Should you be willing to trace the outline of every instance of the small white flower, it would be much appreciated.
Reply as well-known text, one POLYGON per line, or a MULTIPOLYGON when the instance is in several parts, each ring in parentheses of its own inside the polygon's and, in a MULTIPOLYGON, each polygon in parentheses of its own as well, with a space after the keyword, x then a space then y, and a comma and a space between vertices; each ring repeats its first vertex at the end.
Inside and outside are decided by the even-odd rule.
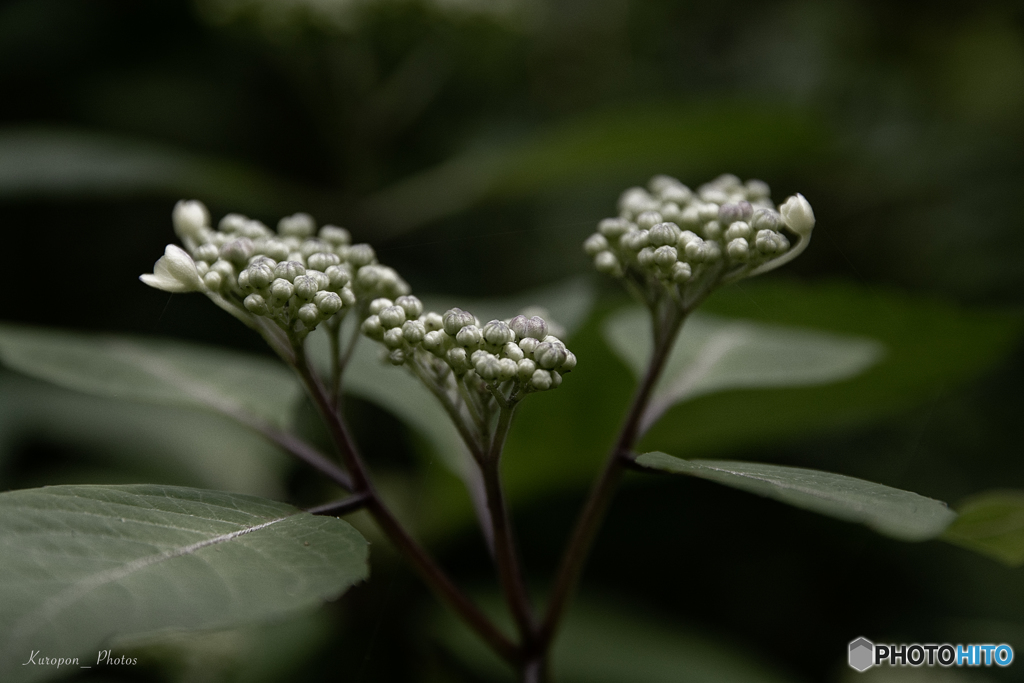
POLYGON ((779 209, 785 225, 802 237, 809 236, 815 224, 815 217, 811 206, 802 194, 798 193, 787 200, 779 209))
POLYGON ((177 245, 168 245, 165 250, 165 254, 154 264, 154 273, 141 275, 140 280, 149 286, 166 291, 176 293, 202 291, 206 288, 191 256, 177 245))
POLYGON ((210 220, 209 212, 203 203, 195 200, 184 200, 177 202, 172 212, 172 221, 175 232, 184 243, 190 240, 198 240, 205 229, 209 228, 210 220))

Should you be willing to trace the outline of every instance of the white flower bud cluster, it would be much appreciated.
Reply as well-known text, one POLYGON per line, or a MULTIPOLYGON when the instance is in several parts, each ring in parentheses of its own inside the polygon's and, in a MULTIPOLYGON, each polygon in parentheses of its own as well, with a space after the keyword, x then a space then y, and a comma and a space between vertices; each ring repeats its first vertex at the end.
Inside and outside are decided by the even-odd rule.
POLYGON ((483 324, 469 312, 454 308, 444 313, 424 312, 422 303, 415 296, 403 296, 393 300, 381 298, 370 303, 370 316, 362 323, 362 333, 387 347, 389 361, 396 365, 414 362, 433 370, 435 376, 446 369, 469 387, 475 387, 483 394, 503 387, 503 396, 510 398, 559 387, 563 375, 576 367, 576 357, 559 338, 548 334, 548 323, 539 316, 528 317, 520 315, 508 320, 492 320, 483 324))
POLYGON ((281 218, 275 232, 262 223, 239 214, 227 214, 213 229, 206 206, 197 201, 180 201, 175 207, 172 215, 175 231, 186 248, 169 245, 165 254, 154 266, 154 273, 141 276, 143 283, 171 292, 202 291, 212 296, 218 296, 256 316, 267 317, 287 331, 301 336, 315 328, 318 324, 352 308, 360 300, 367 301, 381 297, 400 297, 409 293, 409 287, 392 268, 378 264, 374 250, 367 244, 352 244, 348 230, 332 225, 318 227, 311 216, 301 213, 281 218))
POLYGON ((620 278, 631 275, 648 287, 659 285, 680 294, 691 282, 706 288, 708 278, 730 280, 764 272, 790 259, 806 247, 814 224, 814 215, 808 202, 798 193, 777 209, 771 202, 768 184, 758 180, 743 181, 727 173, 693 191, 675 178, 661 175, 652 178, 647 189, 636 187, 626 190, 618 199, 619 216, 601 221, 596 232, 584 242, 584 250, 593 260, 598 271, 620 278))

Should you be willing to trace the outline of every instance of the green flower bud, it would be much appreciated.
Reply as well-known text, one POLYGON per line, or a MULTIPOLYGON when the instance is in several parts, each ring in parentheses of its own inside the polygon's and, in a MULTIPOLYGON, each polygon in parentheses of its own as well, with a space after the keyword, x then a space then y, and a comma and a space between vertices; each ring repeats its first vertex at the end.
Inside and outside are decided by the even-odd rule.
POLYGON ((325 274, 328 278, 330 288, 336 290, 346 286, 351 282, 351 270, 347 263, 343 265, 332 265, 326 268, 325 274))
POLYGON ((704 223, 718 219, 719 205, 715 203, 705 203, 698 206, 698 215, 701 223, 704 223))
POLYGON ((761 180, 751 179, 745 185, 746 192, 748 199, 752 201, 760 199, 764 199, 770 197, 770 188, 768 184, 761 180))
POLYGON ((319 229, 319 237, 333 246, 346 246, 351 244, 351 236, 348 230, 334 225, 325 225, 319 229))
POLYGON ((589 256, 593 257, 609 248, 609 244, 607 238, 603 235, 599 233, 594 233, 587 238, 583 245, 584 252, 589 256))
POLYGON ((458 346, 448 350, 445 355, 446 361, 456 375, 460 376, 466 373, 470 368, 468 354, 465 348, 458 346))
POLYGON ((247 269, 249 285, 254 288, 261 289, 268 287, 275 279, 275 272, 273 268, 264 263, 258 262, 250 265, 247 269))
POLYGON ((494 346, 500 346, 515 340, 516 335, 505 322, 498 320, 492 320, 485 325, 483 329, 483 337, 486 342, 494 346))
POLYGON ((640 187, 633 187, 625 191, 620 197, 618 204, 620 213, 629 216, 637 216, 645 211, 654 210, 658 207, 658 203, 647 191, 640 187))
POLYGON ((393 349, 402 347, 404 343, 404 336, 401 328, 395 327, 396 328, 386 329, 383 335, 383 342, 388 348, 393 349))
POLYGON ((219 248, 215 245, 211 243, 199 245, 195 250, 194 255, 197 261, 202 261, 211 264, 215 262, 219 257, 219 248))
POLYGON ((373 315, 379 315, 381 311, 394 305, 394 302, 390 299, 381 297, 373 300, 368 307, 368 312, 373 315))
POLYGON ((651 227, 648 234, 648 242, 649 246, 656 247, 667 245, 674 245, 677 241, 681 232, 678 226, 670 222, 662 222, 651 227))
POLYGON ((770 255, 784 251, 789 243, 783 242, 782 236, 778 233, 768 230, 762 230, 757 232, 754 242, 758 251, 765 255, 770 255))
POLYGON ((421 317, 427 331, 430 332, 443 329, 443 319, 441 315, 435 312, 429 312, 421 317))
POLYGON ((393 305, 382 310, 378 313, 382 326, 387 330, 394 328, 399 328, 406 320, 405 310, 401 306, 393 305))
POLYGON ((610 251, 602 251, 594 257, 594 266, 597 271, 615 277, 620 277, 623 273, 621 265, 617 257, 610 251))
POLYGON ((254 255, 255 249, 253 242, 248 238, 240 238, 227 243, 221 248, 220 255, 221 258, 230 262, 239 267, 243 267, 247 264, 249 259, 254 255))
POLYGON ((810 203, 799 193, 787 199, 784 204, 779 207, 779 211, 786 226, 799 236, 806 237, 810 234, 815 224, 815 218, 810 203))
POLYGON ((562 375, 557 371, 551 371, 551 388, 553 389, 557 388, 561 385, 562 381, 562 375))
POLYGON ((648 246, 649 234, 647 230, 632 230, 620 238, 620 245, 626 250, 634 252, 638 252, 642 249, 648 246))
POLYGON ((504 357, 513 361, 517 362, 525 357, 523 350, 514 342, 508 342, 503 347, 501 352, 504 357))
POLYGON ((384 329, 377 315, 370 315, 365 319, 361 325, 361 331, 365 336, 378 341, 382 341, 384 334, 384 329))
POLYGON ((217 228, 222 232, 227 233, 233 233, 240 232, 245 226, 249 220, 246 216, 235 213, 230 213, 221 218, 217 228))
POLYGON ((269 294, 271 299, 275 305, 282 305, 289 300, 294 293, 294 287, 292 283, 282 278, 277 278, 269 285, 269 294))
POLYGON ((423 312, 423 304, 417 297, 409 295, 400 296, 395 300, 395 304, 402 307, 408 319, 414 319, 419 317, 423 312))
POLYGON ((210 271, 219 273, 224 281, 233 281, 236 277, 236 271, 233 265, 226 261, 222 260, 218 260, 210 267, 210 271))
POLYGON ((204 275, 203 278, 204 283, 208 289, 215 292, 220 291, 224 281, 223 278, 219 272, 211 270, 204 275))
POLYGON ((387 356, 388 361, 393 365, 398 366, 402 365, 406 361, 407 355, 405 351, 400 348, 395 348, 387 356))
POLYGON ((537 390, 543 391, 552 388, 552 376, 550 372, 542 369, 537 369, 532 375, 529 380, 530 386, 537 390))
POLYGON ((643 230, 648 230, 653 227, 653 226, 663 222, 663 217, 661 213, 657 211, 645 211, 637 217, 636 222, 639 228, 643 230))
POLYGON ((422 341, 423 348, 436 355, 441 356, 445 350, 447 345, 445 343, 447 336, 442 330, 433 330, 425 334, 422 341))
POLYGON ((244 305, 247 310, 255 315, 264 316, 269 313, 269 308, 264 298, 258 294, 249 294, 243 301, 244 305))
POLYGON ((328 291, 318 291, 314 297, 313 302, 324 317, 329 317, 339 312, 344 306, 342 299, 337 293, 328 291))
POLYGON ((282 218, 278 221, 277 229, 278 233, 284 236, 292 236, 301 238, 310 237, 315 233, 316 229, 315 221, 309 214, 303 213, 297 213, 290 216, 282 218))
POLYGON ((518 345, 523 352, 528 355, 532 355, 541 341, 532 337, 527 337, 519 340, 518 345))
POLYGON ((186 244, 193 243, 199 241, 204 231, 209 228, 210 222, 209 212, 203 203, 195 200, 181 200, 176 203, 172 212, 172 221, 176 235, 186 244))
POLYGON ((483 341, 483 332, 477 325, 467 325, 458 330, 455 336, 456 341, 459 345, 464 347, 477 346, 483 341))
POLYGON ((565 359, 559 368, 559 372, 562 374, 568 373, 576 367, 577 359, 575 355, 566 349, 566 357, 565 359))
POLYGON ((238 232, 239 236, 246 237, 253 240, 260 239, 265 239, 273 234, 263 223, 257 220, 248 220, 241 228, 238 232))
POLYGON ((419 320, 408 320, 401 327, 405 340, 412 344, 418 344, 425 338, 426 330, 424 323, 419 320))
POLYGON ((550 369, 557 368, 566 358, 566 350, 549 342, 543 342, 538 345, 534 351, 534 359, 541 368, 546 369, 550 369))
POLYGON ((537 369, 536 364, 533 360, 525 358, 517 361, 517 375, 521 381, 526 382, 531 378, 537 369))
POLYGON ((598 232, 610 240, 620 237, 634 227, 628 220, 621 218, 606 218, 601 221, 598 226, 598 232))
POLYGON ((297 276, 294 281, 294 292, 296 297, 303 301, 311 301, 315 295, 319 290, 319 284, 318 279, 310 275, 306 274, 297 276))
POLYGON ((307 328, 312 329, 321 321, 322 317, 320 312, 316 305, 312 303, 308 303, 301 306, 298 310, 297 315, 300 320, 305 324, 307 328))
POLYGON ((354 292, 347 286, 338 290, 338 293, 345 307, 351 307, 355 305, 357 301, 357 298, 354 292))
POLYGON ((637 261, 642 268, 649 269, 655 265, 654 258, 655 249, 649 246, 642 249, 637 255, 637 261))
POLYGON ((310 255, 307 259, 307 267, 319 271, 326 271, 327 269, 340 263, 340 259, 336 254, 332 253, 317 252, 310 255))
POLYGON ((769 208, 761 208, 756 210, 750 222, 752 229, 756 231, 764 229, 775 231, 779 231, 783 226, 783 219, 777 212, 769 208))
POLYGON ((140 280, 150 286, 165 291, 179 293, 204 290, 205 285, 199 274, 193 259, 186 251, 175 245, 168 245, 165 249, 165 253, 154 265, 154 273, 141 275, 140 280))
POLYGON ((693 195, 692 191, 685 185, 677 181, 664 187, 657 193, 663 202, 671 202, 681 206, 691 200, 693 195))
POLYGON ((257 246, 258 250, 263 252, 268 256, 276 261, 282 261, 287 259, 290 250, 284 242, 274 239, 270 239, 257 246))
POLYGON ((348 260, 354 267, 360 267, 369 265, 374 262, 376 256, 372 247, 367 244, 357 244, 350 247, 347 254, 348 260))
POLYGON ((746 239, 750 237, 752 233, 752 229, 751 225, 744 221, 737 221, 730 224, 724 235, 725 240, 730 241, 740 238, 746 239))
POLYGON ((699 228, 702 224, 699 208, 693 204, 684 208, 681 213, 679 224, 683 227, 693 229, 699 228))
POLYGON ((687 283, 692 277, 692 269, 689 263, 680 261, 672 266, 671 275, 673 281, 679 284, 687 283))
POLYGON ((295 278, 305 274, 305 268, 300 262, 288 260, 290 261, 279 262, 275 268, 275 274, 277 278, 281 278, 293 283, 295 278))
POLYGON ((671 267, 678 259, 677 249, 672 246, 662 246, 654 251, 653 258, 655 264, 660 267, 666 269, 671 267))
POLYGON ((509 358, 504 358, 499 360, 498 365, 498 380, 504 382, 513 379, 518 374, 518 366, 516 361, 509 358))
POLYGON ((442 320, 443 330, 449 335, 454 337, 458 332, 466 326, 474 323, 475 318, 469 313, 458 308, 452 308, 444 314, 442 320))
POLYGON ((742 237, 738 237, 728 242, 726 249, 727 253, 731 259, 741 262, 745 262, 749 259, 750 253, 748 241, 742 237))
POLYGON ((311 267, 308 262, 309 258, 318 253, 330 254, 336 256, 333 252, 330 244, 316 238, 312 238, 303 241, 298 250, 307 261, 307 267, 311 267))
POLYGON ((487 353, 479 358, 473 366, 479 376, 484 380, 489 381, 497 379, 500 369, 500 362, 498 358, 492 354, 487 353))

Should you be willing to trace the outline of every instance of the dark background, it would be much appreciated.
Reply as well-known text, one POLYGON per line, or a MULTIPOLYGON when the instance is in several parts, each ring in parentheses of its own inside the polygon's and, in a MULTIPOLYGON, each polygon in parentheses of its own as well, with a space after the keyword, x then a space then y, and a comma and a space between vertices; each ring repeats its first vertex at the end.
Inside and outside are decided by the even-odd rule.
MULTIPOLYGON (((811 248, 775 278, 809 287, 834 281, 948 306, 966 316, 985 310, 1015 317, 1024 298, 1024 5, 1012 2, 672 2, 657 0, 280 1, 261 0, 131 1, 25 0, 0 4, 0 219, 4 259, 4 321, 110 332, 157 334, 262 352, 260 343, 201 297, 169 296, 138 283, 171 238, 170 209, 183 196, 205 200, 215 216, 238 210, 271 224, 299 209, 348 227, 421 292, 497 297, 590 271, 578 245, 613 208, 618 191, 665 171, 694 186, 725 171, 770 182, 776 202, 797 191, 809 197, 819 221, 811 248)), ((1024 592, 1020 572, 946 544, 899 544, 867 531, 701 482, 657 481, 628 486, 617 499, 585 579, 584 592, 731 643, 799 681, 841 680, 846 642, 860 634, 890 642, 1009 642, 1024 649, 1024 592)), ((984 489, 1024 486, 1021 461, 1024 355, 1015 341, 974 370, 878 418, 726 450, 730 457, 828 468, 909 488, 953 503, 984 489)), ((382 550, 374 580, 329 608, 329 636, 302 658, 303 680, 476 680, 420 626, 432 603, 417 581, 382 550)), ((532 580, 542 588, 585 488, 572 484, 521 507, 516 518, 532 580)), ((69 468, 95 456, 35 428, 6 439, 0 488, 70 481, 69 468)), ((413 472, 415 437, 374 406, 354 401, 349 409, 368 450, 385 471, 413 472)), ((487 587, 491 569, 468 529, 437 545, 443 560, 465 582, 487 587)), ((173 652, 165 664, 119 674, 129 678, 230 681, 234 673, 198 669, 173 652)), ((286 495, 303 503, 317 486, 294 471, 286 495)), ((994 680, 1024 680, 1019 666, 982 673, 994 680)))

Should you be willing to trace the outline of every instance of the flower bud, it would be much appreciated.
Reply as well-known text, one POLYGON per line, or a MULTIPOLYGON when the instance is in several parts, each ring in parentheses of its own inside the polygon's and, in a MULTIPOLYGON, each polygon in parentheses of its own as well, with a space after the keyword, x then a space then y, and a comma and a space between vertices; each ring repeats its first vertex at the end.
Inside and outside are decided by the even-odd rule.
POLYGON ((783 219, 774 209, 760 208, 754 214, 750 222, 752 229, 756 231, 764 229, 775 231, 779 231, 783 226, 783 219))
MULTIPOLYGON (((711 202, 698 205, 698 215, 701 223, 705 223, 709 221, 716 220, 718 217, 719 207, 717 203, 711 202)), ((726 199, 723 195, 722 200, 726 199)))
POLYGON ((546 370, 538 369, 532 375, 529 380, 530 386, 537 390, 543 391, 552 388, 552 374, 546 370))
POLYGON ((804 238, 810 234, 815 224, 815 218, 810 203, 799 193, 788 199, 779 209, 785 225, 798 235, 804 238))
POLYGON ((370 315, 365 319, 361 325, 361 332, 368 337, 379 341, 383 339, 384 329, 377 315, 370 315))
POLYGON ((485 341, 489 344, 496 346, 500 346, 510 342, 514 341, 516 335, 505 322, 498 320, 492 320, 485 325, 482 332, 485 341))
POLYGON ((637 255, 637 261, 642 268, 649 269, 655 265, 654 257, 655 249, 649 246, 642 249, 637 255))
POLYGON ((227 243, 221 248, 220 257, 230 262, 239 267, 243 267, 247 264, 250 257, 253 256, 255 250, 253 242, 248 238, 240 238, 227 243))
POLYGON ((598 232, 610 240, 612 240, 622 236, 633 227, 629 221, 623 218, 606 218, 601 221, 598 226, 598 232))
POLYGON ((537 370, 536 363, 532 360, 524 358, 517 362, 517 374, 520 380, 524 382, 528 381, 533 375, 536 370, 537 370))
POLYGON ((551 371, 550 373, 552 382, 550 387, 553 389, 557 388, 561 385, 562 381, 562 374, 558 371, 551 371))
POLYGON ((368 312, 372 315, 377 315, 382 311, 387 308, 394 305, 393 301, 390 299, 381 297, 383 298, 377 298, 371 301, 368 307, 368 312))
POLYGON ((504 357, 513 361, 517 362, 525 357, 523 350, 514 342, 508 342, 503 347, 501 352, 504 357))
POLYGON ((454 336, 465 326, 473 324, 474 318, 471 314, 458 308, 453 308, 444 313, 442 322, 444 331, 450 336, 454 336))
POLYGON ((672 266, 671 275, 672 279, 675 283, 682 284, 689 281, 692 276, 692 269, 689 263, 679 261, 672 266))
POLYGON ((348 251, 348 262, 355 267, 360 267, 372 264, 376 257, 373 247, 367 244, 357 244, 350 247, 348 251))
POLYGON ((423 304, 417 297, 409 295, 400 296, 395 300, 395 304, 402 307, 408 319, 412 319, 419 318, 423 311, 423 304))
POLYGON ((649 234, 647 230, 632 230, 621 237, 620 244, 626 250, 634 252, 638 252, 645 247, 648 246, 649 234))
POLYGON ((749 221, 753 213, 753 208, 749 202, 744 201, 738 202, 731 202, 724 204, 719 208, 718 215, 718 220, 723 224, 727 225, 739 221, 749 221))
POLYGON ((245 307, 249 312, 259 316, 266 316, 269 312, 269 308, 264 298, 258 294, 250 294, 244 299, 243 303, 245 307))
POLYGON ((292 236, 301 238, 310 237, 315 233, 316 229, 315 221, 309 214, 303 213, 297 213, 290 216, 282 218, 278 221, 277 229, 278 233, 283 236, 292 236))
POLYGON ((392 365, 399 366, 403 364, 406 361, 407 357, 406 351, 400 348, 395 348, 388 354, 387 359, 392 365))
POLYGON ((215 245, 211 243, 207 243, 199 246, 194 250, 195 260, 202 261, 212 264, 219 258, 219 248, 215 245))
POLYGON ((423 322, 419 320, 407 320, 402 326, 403 337, 411 344, 418 344, 424 339, 426 332, 425 326, 423 322))
POLYGON ((319 310, 315 304, 311 303, 307 303, 300 307, 297 313, 298 318, 310 329, 312 329, 318 324, 322 317, 319 310))
POLYGON ((673 246, 662 246, 654 251, 653 258, 655 264, 662 268, 670 268, 678 259, 677 249, 673 246))
POLYGON ((559 373, 564 374, 569 372, 575 368, 577 363, 577 357, 571 352, 566 349, 566 357, 565 359, 559 368, 559 373))
POLYGON ((594 266, 597 271, 615 277, 621 276, 623 273, 621 265, 617 257, 610 251, 603 251, 596 255, 594 259, 594 266))
POLYGON ((532 355, 534 351, 540 342, 540 340, 532 337, 526 337, 519 340, 518 345, 523 352, 528 355, 532 355))
POLYGON ((500 369, 500 361, 495 355, 488 353, 478 358, 474 365, 474 368, 479 376, 486 381, 497 379, 500 369))
POLYGON ((466 325, 459 330, 456 334, 456 342, 461 346, 467 347, 479 345, 483 340, 483 334, 481 329, 475 325, 466 325))
POLYGON ((657 224, 663 222, 663 216, 657 211, 646 211, 637 216, 636 222, 639 228, 644 230, 648 230, 657 224))
POLYGON ((620 197, 618 204, 619 211, 624 214, 631 216, 636 216, 645 211, 657 209, 658 203, 647 191, 640 187, 633 187, 625 191, 620 197))
POLYGON ((534 351, 534 359, 541 368, 548 369, 552 369, 557 367, 566 359, 566 351, 549 342, 543 342, 538 345, 534 351))
POLYGON ((350 287, 345 286, 339 289, 338 293, 345 307, 351 307, 355 305, 357 301, 357 297, 350 287))
POLYGON ((223 260, 217 260, 210 268, 211 271, 219 273, 225 281, 230 281, 235 279, 236 273, 234 266, 228 262, 223 260))
POLYGON ((514 378, 517 374, 518 370, 518 366, 516 361, 508 358, 499 359, 498 366, 498 380, 504 382, 514 378))
POLYGON ((383 342, 388 348, 393 349, 403 346, 404 342, 404 336, 401 328, 395 327, 396 328, 386 329, 383 335, 383 342))
POLYGON ((349 245, 351 242, 351 236, 348 230, 334 225, 325 225, 319 229, 319 237, 333 246, 338 246, 349 245))
POLYGON ((278 263, 275 269, 275 274, 277 278, 281 278, 293 283, 295 278, 305 274, 305 267, 300 263, 296 261, 283 261, 278 263))
POLYGON ((314 297, 313 302, 324 317, 329 317, 341 311, 344 306, 342 299, 337 293, 328 291, 318 291, 314 297))
POLYGON ((465 348, 460 346, 449 349, 445 354, 445 358, 448 364, 452 369, 455 374, 461 376, 470 369, 468 354, 465 348))
POLYGON ((718 220, 713 220, 706 223, 701 230, 703 237, 707 240, 716 240, 720 238, 722 233, 722 227, 718 220))
POLYGON ((755 241, 755 245, 758 251, 766 255, 771 255, 784 250, 784 242, 780 239, 781 234, 768 230, 761 230, 756 234, 755 241))
POLYGON ((211 270, 203 276, 203 280, 206 287, 212 291, 219 292, 223 284, 223 278, 219 272, 211 270))
POLYGON ((745 185, 746 192, 748 199, 752 201, 766 198, 770 196, 770 188, 768 184, 761 180, 751 179, 745 185))
POLYGON ((236 213, 228 213, 219 221, 218 228, 221 232, 228 233, 233 233, 240 232, 250 220, 244 215, 236 213))
POLYGON ((401 306, 393 305, 383 309, 378 313, 382 326, 387 330, 400 327, 406 320, 405 310, 401 306))
POLYGON ((297 298, 304 301, 311 301, 315 295, 319 290, 319 284, 318 279, 310 275, 306 274, 295 277, 294 284, 294 293, 297 298))
POLYGON ((685 228, 695 229, 701 226, 702 222, 701 220, 699 208, 693 204, 684 208, 681 213, 679 224, 685 228))
POLYGON ((260 248, 261 251, 276 261, 282 261, 287 259, 290 250, 284 242, 275 239, 271 239, 265 241, 260 248))
POLYGON ((190 239, 193 243, 199 240, 202 234, 210 225, 210 215, 204 204, 196 200, 181 200, 176 203, 172 212, 172 221, 175 232, 184 243, 189 244, 190 239))
POLYGON ((752 233, 752 229, 751 225, 743 221, 738 221, 731 223, 725 233, 724 237, 728 242, 739 238, 749 238, 752 233))
POLYGON ((268 287, 275 279, 275 273, 273 268, 264 263, 254 263, 247 267, 249 284, 252 288, 261 289, 268 287))
POLYGON ((447 336, 442 330, 433 330, 425 334, 422 341, 422 346, 428 351, 436 355, 440 356, 446 347, 445 340, 447 336))
POLYGON ((675 223, 667 222, 662 222, 650 228, 648 235, 648 244, 654 247, 658 247, 666 245, 674 245, 677 241, 681 231, 675 223))
POLYGON ((443 319, 441 315, 435 312, 429 312, 421 317, 427 331, 430 332, 443 329, 443 319))
POLYGON ((150 286, 165 291, 177 293, 196 291, 201 291, 205 285, 199 274, 193 259, 186 251, 175 245, 168 245, 165 249, 165 253, 154 265, 154 273, 141 275, 140 280, 150 286))
POLYGON ((307 267, 320 271, 326 271, 327 269, 340 263, 340 259, 336 254, 332 253, 317 252, 310 255, 307 259, 307 267))
POLYGON ((584 252, 589 256, 593 257, 609 248, 609 244, 607 238, 603 235, 599 233, 594 233, 587 238, 583 245, 584 252))
POLYGON ((747 240, 742 237, 733 238, 727 245, 726 250, 730 258, 736 261, 743 262, 749 259, 749 245, 747 240))
POLYGON ((343 265, 331 265, 324 271, 328 279, 330 288, 336 290, 346 286, 351 282, 351 271, 349 265, 345 264, 343 265))
POLYGON ((278 305, 285 303, 294 293, 294 286, 288 281, 282 278, 277 278, 271 284, 269 288, 269 294, 273 302, 278 305))

